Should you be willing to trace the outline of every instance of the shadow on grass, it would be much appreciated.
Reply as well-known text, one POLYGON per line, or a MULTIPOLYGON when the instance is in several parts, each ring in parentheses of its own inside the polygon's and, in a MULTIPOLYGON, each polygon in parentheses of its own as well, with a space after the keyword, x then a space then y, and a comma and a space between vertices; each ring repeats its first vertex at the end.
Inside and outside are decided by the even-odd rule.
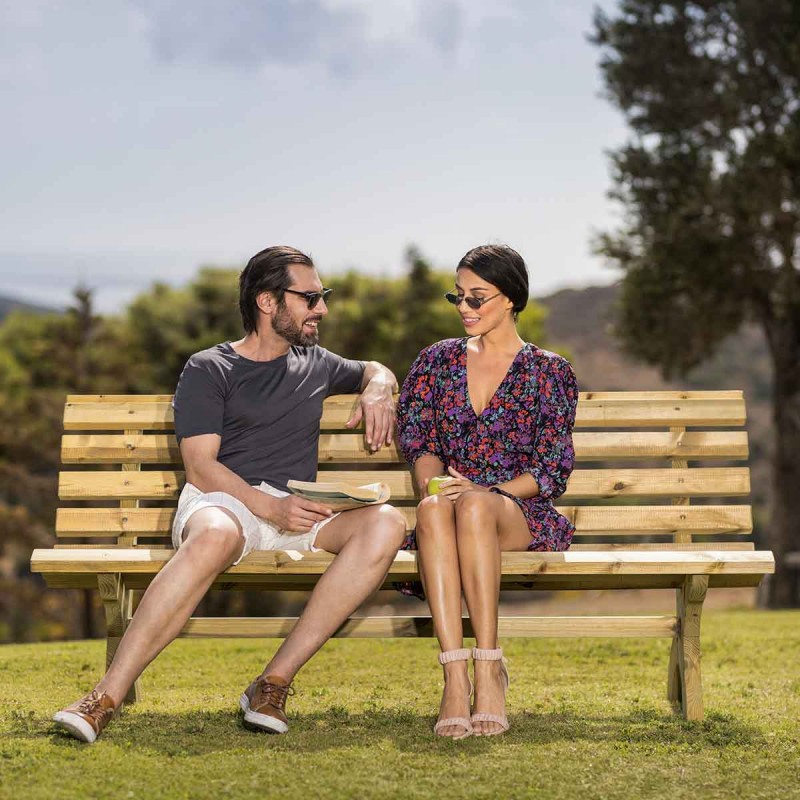
MULTIPOLYGON (((432 735, 433 717, 402 709, 376 709, 354 714, 341 707, 333 707, 323 712, 290 717, 290 734, 284 737, 248 731, 235 711, 167 713, 146 712, 123 715, 113 722, 100 741, 105 744, 173 757, 194 756, 231 752, 263 751, 264 747, 280 752, 320 752, 348 748, 371 748, 378 742, 390 741, 401 751, 418 754, 428 754, 443 748, 467 747, 472 751, 502 746, 503 742, 534 745, 604 743, 619 749, 721 749, 740 746, 759 747, 766 745, 764 737, 757 728, 744 724, 732 715, 711 712, 703 722, 689 723, 678 717, 651 709, 640 709, 624 715, 587 717, 565 712, 536 713, 524 712, 510 715, 511 729, 504 737, 471 737, 468 741, 454 742, 432 735)), ((10 734, 16 739, 48 737, 56 747, 83 747, 46 718, 21 716, 12 720, 10 734)))

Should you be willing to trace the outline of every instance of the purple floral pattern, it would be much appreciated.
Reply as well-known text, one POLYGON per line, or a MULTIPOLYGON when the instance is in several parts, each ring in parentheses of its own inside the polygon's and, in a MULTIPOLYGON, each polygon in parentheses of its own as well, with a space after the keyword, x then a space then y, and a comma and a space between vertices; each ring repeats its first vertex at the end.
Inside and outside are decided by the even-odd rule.
MULTIPOLYGON (((578 397, 577 383, 570 363, 561 356, 526 343, 520 350, 488 405, 479 416, 475 413, 468 395, 466 360, 466 338, 444 340, 425 348, 416 359, 402 387, 397 409, 398 446, 411 466, 423 454, 433 454, 475 483, 488 486, 508 481, 524 473, 533 474, 541 491, 536 497, 517 500, 532 533, 528 551, 564 551, 570 546, 574 530, 572 523, 555 509, 552 501, 563 494, 574 465, 572 434, 578 397)), ((416 547, 413 532, 404 544, 405 550, 416 547)))

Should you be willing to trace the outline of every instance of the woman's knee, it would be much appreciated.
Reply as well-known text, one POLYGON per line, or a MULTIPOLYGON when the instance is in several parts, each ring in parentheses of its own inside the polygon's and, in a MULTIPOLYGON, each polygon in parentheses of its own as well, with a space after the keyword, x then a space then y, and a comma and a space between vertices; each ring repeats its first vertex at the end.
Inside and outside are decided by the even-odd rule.
POLYGON ((455 502, 455 514, 459 529, 462 527, 458 523, 483 522, 488 522, 496 518, 496 496, 488 492, 482 491, 467 491, 458 496, 455 502))
POLYGON ((453 521, 454 515, 454 502, 442 495, 430 495, 422 500, 418 505, 416 512, 417 535, 432 533, 441 529, 441 523, 453 521))

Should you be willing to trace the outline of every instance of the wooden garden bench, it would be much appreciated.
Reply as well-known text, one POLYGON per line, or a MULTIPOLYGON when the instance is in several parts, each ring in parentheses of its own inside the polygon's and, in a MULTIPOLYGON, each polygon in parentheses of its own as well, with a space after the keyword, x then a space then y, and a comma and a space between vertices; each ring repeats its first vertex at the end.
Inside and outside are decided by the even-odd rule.
MULTIPOLYGON (((667 675, 667 697, 688 720, 703 718, 700 660, 700 626, 702 606, 709 587, 756 587, 764 575, 775 571, 772 553, 753 550, 751 506, 730 498, 744 498, 750 492, 748 467, 718 464, 745 461, 748 455, 744 400, 741 392, 582 392, 578 406, 575 441, 578 464, 558 505, 578 528, 572 548, 564 553, 508 552, 502 558, 503 589, 552 590, 675 588, 677 596, 676 611, 660 616, 508 616, 500 618, 500 637, 666 637, 673 641, 667 675), (713 504, 689 505, 693 498, 713 498, 713 504)), ((42 574, 50 587, 77 588, 98 587, 106 611, 108 664, 128 623, 140 592, 171 557, 170 531, 175 502, 185 479, 174 434, 171 396, 69 396, 65 407, 59 497, 67 503, 57 511, 55 548, 34 550, 31 570, 42 574)), ((360 433, 343 429, 357 399, 351 395, 329 398, 325 404, 320 445, 320 469, 365 482, 386 481, 411 527, 415 519, 415 500, 410 473, 394 447, 369 455, 360 433)), ((305 590, 312 588, 333 557, 322 552, 255 552, 219 576, 215 589, 305 590)), ((294 618, 191 618, 181 634, 186 637, 284 637, 292 628, 294 618)), ((430 617, 351 617, 336 634, 343 637, 432 636, 430 617)), ((399 552, 385 585, 417 576, 415 553, 399 552)), ((137 697, 138 682, 129 699, 137 697)))

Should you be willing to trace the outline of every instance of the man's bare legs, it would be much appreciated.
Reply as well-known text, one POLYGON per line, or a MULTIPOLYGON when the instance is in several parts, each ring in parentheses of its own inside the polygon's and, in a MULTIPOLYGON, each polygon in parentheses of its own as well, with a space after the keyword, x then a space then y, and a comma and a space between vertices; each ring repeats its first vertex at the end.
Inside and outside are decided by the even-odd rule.
MULTIPOLYGON (((469 491, 457 497, 455 507, 458 553, 463 590, 478 649, 497 649, 497 630, 502 551, 525 550, 530 543, 531 537, 527 522, 519 506, 512 500, 496 493, 469 491)), ((475 691, 474 712, 485 712, 502 716, 505 708, 504 694, 505 690, 500 661, 475 660, 475 691)), ((492 733, 501 727, 495 722, 476 721, 473 726, 476 734, 492 733)))
POLYGON ((294 628, 267 664, 262 675, 278 675, 289 681, 358 607, 379 588, 405 536, 405 519, 394 507, 382 505, 343 513, 322 527, 316 537, 315 546, 338 555, 318 581, 304 610, 294 628))
MULTIPOLYGON (((456 535, 456 523, 453 501, 441 495, 432 495, 422 500, 417 509, 417 539, 419 570, 434 623, 434 629, 442 651, 463 648, 462 603, 462 589, 456 535)), ((467 661, 454 661, 444 665, 445 684, 438 718, 470 717, 467 661)), ((439 728, 439 736, 460 737, 465 733, 462 726, 455 725, 439 728)))
POLYGON ((221 508, 206 508, 193 513, 185 528, 183 544, 150 584, 122 638, 109 669, 96 688, 100 692, 106 691, 118 706, 130 688, 146 667, 179 633, 217 576, 236 560, 242 550, 244 543, 240 525, 232 514, 221 508))
MULTIPOLYGON (((118 704, 149 663, 177 636, 217 576, 238 558, 243 546, 242 529, 231 513, 221 508, 206 508, 193 514, 186 525, 183 544, 148 587, 120 643, 109 670, 96 687, 99 693, 105 691, 118 704)), ((389 506, 347 512, 320 529, 316 546, 340 554, 319 582, 300 621, 268 666, 268 670, 291 679, 297 671, 319 648, 352 611, 380 585, 404 537, 406 524, 401 514, 389 506)))

